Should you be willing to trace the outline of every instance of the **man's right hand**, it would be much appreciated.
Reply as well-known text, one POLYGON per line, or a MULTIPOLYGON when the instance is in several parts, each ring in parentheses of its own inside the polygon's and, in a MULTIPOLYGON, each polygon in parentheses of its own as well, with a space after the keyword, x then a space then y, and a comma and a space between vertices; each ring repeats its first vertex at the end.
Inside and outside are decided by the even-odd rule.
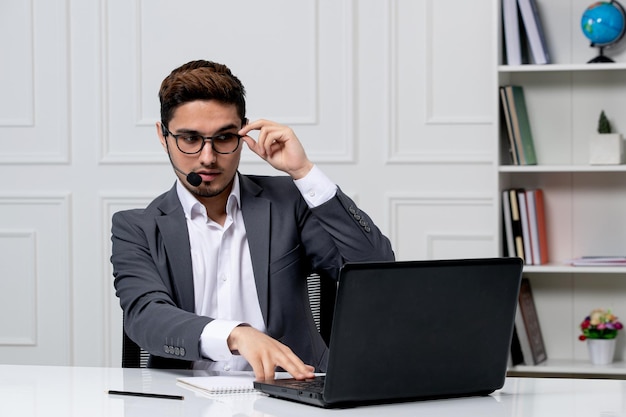
POLYGON ((275 374, 276 367, 281 367, 287 372, 295 378, 301 380, 314 377, 314 367, 304 364, 299 357, 294 354, 290 348, 276 340, 252 327, 248 326, 238 326, 232 330, 227 340, 228 346, 232 352, 237 352, 245 358, 251 365, 257 380, 273 379, 275 374))

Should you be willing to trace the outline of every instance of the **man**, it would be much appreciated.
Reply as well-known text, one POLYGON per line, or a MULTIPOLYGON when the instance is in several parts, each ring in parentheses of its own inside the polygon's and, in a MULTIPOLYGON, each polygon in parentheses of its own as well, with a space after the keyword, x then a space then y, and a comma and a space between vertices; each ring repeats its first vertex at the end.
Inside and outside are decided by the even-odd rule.
POLYGON ((213 370, 253 370, 257 379, 272 378, 277 366, 299 379, 312 377, 314 371, 325 371, 328 350, 313 322, 306 289, 306 277, 313 272, 337 279, 339 268, 347 261, 394 260, 394 255, 389 241, 363 212, 309 160, 299 140, 290 128, 267 120, 246 123, 244 87, 226 66, 208 61, 192 61, 176 69, 163 81, 160 89, 161 121, 156 123, 157 135, 178 177, 174 187, 153 201, 146 209, 118 212, 112 218, 112 255, 116 292, 124 312, 125 330, 131 339, 151 354, 150 367, 190 367, 213 370), (243 140, 248 148, 275 168, 289 175, 273 177, 244 175, 238 172, 243 140), (257 141, 247 134, 258 130, 257 141))

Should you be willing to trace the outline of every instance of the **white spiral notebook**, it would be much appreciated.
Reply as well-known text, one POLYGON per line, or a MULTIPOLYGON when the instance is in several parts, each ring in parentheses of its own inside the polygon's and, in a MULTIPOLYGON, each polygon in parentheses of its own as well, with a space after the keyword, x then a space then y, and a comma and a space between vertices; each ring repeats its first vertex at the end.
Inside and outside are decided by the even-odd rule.
POLYGON ((204 395, 214 395, 237 394, 252 393, 259 392, 253 387, 254 375, 220 375, 218 376, 210 376, 180 377, 176 379, 178 385, 204 395))

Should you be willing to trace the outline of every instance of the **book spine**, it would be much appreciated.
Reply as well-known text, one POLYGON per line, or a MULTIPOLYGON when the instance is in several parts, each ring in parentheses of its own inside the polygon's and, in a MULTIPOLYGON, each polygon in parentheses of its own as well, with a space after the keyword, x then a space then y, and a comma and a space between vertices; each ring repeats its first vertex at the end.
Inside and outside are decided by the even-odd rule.
POLYGON ((504 232, 506 248, 506 252, 507 256, 511 257, 515 257, 516 253, 514 241, 512 221, 509 194, 509 190, 503 190, 502 193, 502 208, 503 214, 504 232))
POLYGON ((528 278, 523 278, 521 284, 519 296, 519 305, 528 342, 530 344, 531 354, 529 360, 530 364, 535 365, 544 362, 547 358, 545 347, 539 323, 537 312, 535 306, 530 282, 528 278))
POLYGON ((502 0, 503 31, 505 40, 507 65, 522 65, 522 59, 519 22, 519 16, 517 0, 502 0))
POLYGON ((526 159, 523 151, 523 147, 521 142, 520 129, 518 115, 516 108, 516 105, 513 94, 514 94, 512 85, 504 86, 506 101, 508 107, 511 125, 511 130, 514 144, 517 151, 517 157, 520 165, 526 165, 526 159))
POLYGON ((549 64, 550 60, 545 35, 541 21, 539 11, 535 0, 518 0, 519 11, 522 17, 523 22, 526 34, 532 55, 535 64, 549 64))
POLYGON ((519 189, 517 192, 519 210, 522 229, 522 235, 524 247, 525 260, 525 264, 532 265, 533 263, 533 258, 531 245, 530 228, 528 214, 528 209, 526 199, 526 191, 523 189, 519 189))
POLYGON ((508 102, 507 95, 505 87, 499 87, 502 109, 502 116, 504 123, 506 127, 506 131, 508 140, 512 163, 515 165, 520 165, 519 154, 516 143, 512 125, 510 108, 508 102))
POLYGON ((536 190, 526 190, 526 196, 528 213, 528 217, 530 240, 533 262, 534 265, 540 265, 544 262, 541 258, 540 244, 538 233, 537 211, 536 196, 536 190))
POLYGON ((517 122, 518 124, 516 134, 519 134, 521 148, 520 152, 523 154, 526 165, 536 165, 537 161, 532 132, 526 105, 523 87, 519 86, 511 86, 512 91, 517 122))
POLYGON ((542 189, 537 189, 535 192, 535 200, 537 223, 537 229, 539 244, 539 248, 541 263, 545 264, 549 262, 549 256, 547 232, 546 216, 545 211, 544 193, 542 189))
POLYGON ((513 227, 514 244, 516 252, 516 256, 524 260, 525 260, 524 247, 523 243, 522 230, 521 222, 516 189, 509 189, 509 197, 511 208, 512 227, 513 227))

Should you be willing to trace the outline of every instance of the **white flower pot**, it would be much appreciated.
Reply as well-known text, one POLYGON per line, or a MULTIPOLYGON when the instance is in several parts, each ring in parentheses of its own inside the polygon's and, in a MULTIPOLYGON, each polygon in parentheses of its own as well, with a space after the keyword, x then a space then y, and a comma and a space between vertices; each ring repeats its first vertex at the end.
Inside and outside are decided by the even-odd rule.
POLYGON ((587 339, 587 344, 590 360, 592 364, 597 365, 604 365, 612 363, 614 355, 616 343, 616 339, 587 339))
POLYGON ((593 136, 590 141, 590 155, 589 162, 593 165, 609 165, 622 164, 624 161, 624 145, 622 135, 618 133, 611 133, 609 134, 597 134, 593 136))

